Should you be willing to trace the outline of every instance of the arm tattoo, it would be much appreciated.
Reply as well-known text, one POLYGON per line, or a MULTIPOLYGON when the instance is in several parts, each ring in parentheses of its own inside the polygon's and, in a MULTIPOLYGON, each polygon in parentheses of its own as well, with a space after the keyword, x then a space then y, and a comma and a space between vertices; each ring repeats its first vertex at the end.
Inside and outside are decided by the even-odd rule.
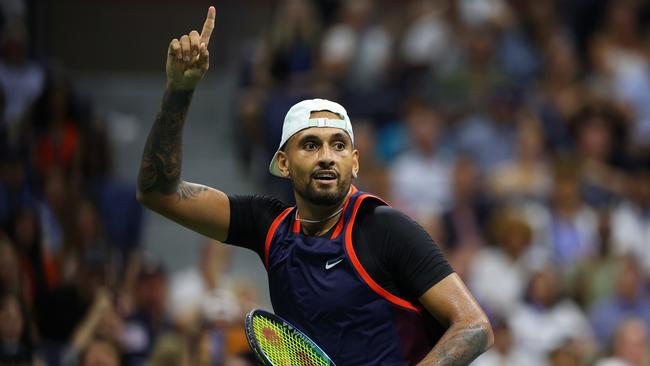
POLYGON ((138 190, 143 193, 158 192, 167 195, 177 194, 180 200, 194 197, 207 188, 201 186, 182 182, 180 178, 182 158, 182 133, 193 92, 189 91, 173 91, 167 90, 163 98, 161 109, 157 116, 146 142, 141 162, 138 178, 138 190))
POLYGON ((194 198, 207 189, 205 186, 197 184, 181 181, 178 187, 177 192, 180 200, 194 198))
POLYGON ((439 342, 429 354, 419 365, 446 366, 465 366, 486 350, 488 343, 488 337, 487 332, 484 326, 480 324, 473 324, 468 326, 448 329, 448 332, 439 342))

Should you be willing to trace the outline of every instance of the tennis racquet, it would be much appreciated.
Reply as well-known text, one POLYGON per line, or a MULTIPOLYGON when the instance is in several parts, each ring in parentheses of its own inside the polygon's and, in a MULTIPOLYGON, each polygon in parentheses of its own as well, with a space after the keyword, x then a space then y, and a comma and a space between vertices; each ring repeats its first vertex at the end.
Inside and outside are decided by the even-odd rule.
POLYGON ((288 322, 276 315, 260 309, 255 309, 246 315, 245 324, 246 338, 251 348, 262 363, 267 366, 335 366, 334 362, 330 359, 324 351, 306 335, 288 322))

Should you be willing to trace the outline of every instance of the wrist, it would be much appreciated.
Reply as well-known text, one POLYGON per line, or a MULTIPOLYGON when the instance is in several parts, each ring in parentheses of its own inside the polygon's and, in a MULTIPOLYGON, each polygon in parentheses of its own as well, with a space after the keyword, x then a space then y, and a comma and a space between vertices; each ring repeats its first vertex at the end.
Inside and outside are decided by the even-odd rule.
POLYGON ((166 84, 166 89, 167 91, 176 92, 192 92, 196 89, 196 85, 184 85, 181 83, 174 83, 167 81, 166 84))
POLYGON ((192 98, 195 89, 184 89, 172 88, 168 87, 165 92, 163 100, 163 104, 162 108, 170 112, 182 112, 186 111, 192 98))

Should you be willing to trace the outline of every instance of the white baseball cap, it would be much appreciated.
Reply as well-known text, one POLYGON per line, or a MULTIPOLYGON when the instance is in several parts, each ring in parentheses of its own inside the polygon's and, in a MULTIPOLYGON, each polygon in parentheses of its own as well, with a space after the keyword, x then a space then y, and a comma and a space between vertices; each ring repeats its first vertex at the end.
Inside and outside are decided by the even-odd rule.
POLYGON ((343 130, 349 135, 352 142, 354 145, 354 136, 350 120, 344 107, 337 103, 323 99, 312 99, 301 101, 290 108, 285 117, 282 130, 282 137, 278 148, 269 166, 270 173, 276 176, 282 176, 277 165, 277 157, 278 153, 285 143, 295 134, 302 130, 313 127, 328 127, 339 128, 343 130), (310 118, 312 112, 318 112, 320 111, 328 111, 339 115, 342 119, 318 118, 310 118))

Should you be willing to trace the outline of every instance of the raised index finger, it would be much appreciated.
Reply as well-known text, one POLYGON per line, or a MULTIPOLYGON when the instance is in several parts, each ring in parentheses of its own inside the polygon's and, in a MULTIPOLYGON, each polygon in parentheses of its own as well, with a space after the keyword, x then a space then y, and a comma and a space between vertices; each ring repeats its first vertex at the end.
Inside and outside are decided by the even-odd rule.
POLYGON ((208 14, 201 33, 200 38, 200 42, 208 45, 212 32, 214 28, 216 14, 216 10, 214 6, 210 6, 208 10, 208 14))

